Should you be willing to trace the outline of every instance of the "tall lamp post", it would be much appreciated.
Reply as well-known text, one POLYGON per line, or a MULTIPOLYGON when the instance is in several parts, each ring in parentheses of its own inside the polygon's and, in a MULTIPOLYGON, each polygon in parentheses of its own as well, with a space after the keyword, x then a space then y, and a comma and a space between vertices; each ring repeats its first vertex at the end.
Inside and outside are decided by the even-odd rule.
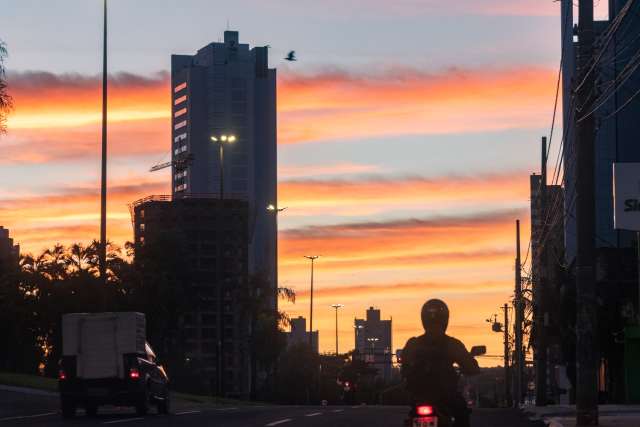
POLYGON ((314 278, 314 261, 320 257, 316 255, 307 255, 303 256, 311 261, 311 265, 310 288, 310 323, 309 344, 313 350, 313 300, 314 278))
MULTIPOLYGON (((217 392, 219 396, 223 396, 225 388, 223 370, 224 372, 224 356, 225 352, 224 337, 223 312, 224 307, 223 300, 224 293, 223 290, 224 279, 223 274, 223 255, 222 244, 217 244, 217 262, 216 275, 218 283, 217 286, 217 314, 216 318, 217 330, 217 392)), ((236 141, 236 136, 223 134, 221 135, 213 135, 210 137, 211 141, 218 144, 219 148, 220 170, 220 190, 219 197, 221 201, 224 199, 224 187, 223 183, 224 171, 224 144, 232 143, 236 141)))
POLYGON ((274 288, 275 296, 274 294, 275 301, 274 301, 276 309, 278 305, 278 258, 278 232, 279 228, 278 223, 279 214, 287 209, 287 207, 280 208, 273 204, 269 204, 266 208, 267 212, 269 212, 273 214, 275 218, 276 231, 275 240, 275 257, 274 288))
POLYGON ((336 352, 336 356, 340 355, 339 354, 338 339, 338 310, 343 307, 345 305, 337 303, 339 304, 334 304, 330 305, 335 309, 335 332, 336 352))
POLYGON ((108 80, 107 71, 107 0, 103 0, 103 5, 103 65, 102 88, 102 131, 101 154, 101 210, 100 233, 99 258, 99 271, 101 280, 106 284, 106 248, 107 244, 106 229, 107 202, 107 78, 108 80))
POLYGON ((212 141, 218 144, 219 148, 220 170, 220 190, 219 194, 220 200, 224 199, 224 162, 224 144, 234 143, 237 139, 235 135, 229 135, 223 134, 218 136, 215 135, 210 137, 212 141))

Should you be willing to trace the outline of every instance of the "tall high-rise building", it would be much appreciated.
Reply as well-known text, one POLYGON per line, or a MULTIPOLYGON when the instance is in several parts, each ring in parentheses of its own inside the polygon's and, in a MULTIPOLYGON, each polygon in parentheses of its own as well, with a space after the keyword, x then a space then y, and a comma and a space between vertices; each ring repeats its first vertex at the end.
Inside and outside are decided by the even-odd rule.
POLYGON ((392 320, 381 320, 381 310, 371 307, 366 312, 366 319, 355 319, 354 323, 355 337, 355 349, 357 353, 364 360, 370 363, 378 370, 378 375, 388 382, 391 378, 392 370, 392 320))
MULTIPOLYGON (((596 247, 621 248, 632 247, 635 237, 633 232, 613 230, 613 204, 612 163, 617 162, 640 162, 640 129, 637 119, 640 114, 640 98, 634 95, 640 88, 640 73, 626 74, 637 62, 636 54, 640 46, 640 39, 636 36, 640 30, 640 3, 633 3, 616 31, 610 32, 612 22, 621 14, 627 0, 609 0, 609 19, 595 22, 594 28, 598 49, 605 49, 593 71, 596 81, 600 82, 594 115, 596 122, 595 159, 596 237, 596 247), (604 43, 609 34, 609 41, 604 43)), ((561 12, 561 44, 563 53, 562 70, 563 118, 565 138, 564 167, 566 176, 564 197, 566 256, 568 265, 574 261, 576 254, 576 193, 575 189, 576 171, 576 155, 575 124, 587 111, 573 113, 575 106, 574 90, 581 81, 582 71, 577 69, 578 43, 574 28, 573 0, 562 0, 561 12)), ((555 203, 555 209, 560 209, 563 203, 555 203)))
POLYGON ((212 195, 232 199, 247 200, 249 205, 249 269, 251 273, 264 273, 277 286, 277 230, 275 212, 265 209, 270 204, 277 205, 276 70, 268 67, 268 47, 252 47, 240 42, 238 31, 224 31, 224 41, 211 43, 198 50, 195 55, 172 55, 171 62, 172 136, 172 193, 175 199, 185 196, 212 195), (222 157, 219 144, 223 145, 222 157), (212 141, 214 136, 219 142, 212 141))

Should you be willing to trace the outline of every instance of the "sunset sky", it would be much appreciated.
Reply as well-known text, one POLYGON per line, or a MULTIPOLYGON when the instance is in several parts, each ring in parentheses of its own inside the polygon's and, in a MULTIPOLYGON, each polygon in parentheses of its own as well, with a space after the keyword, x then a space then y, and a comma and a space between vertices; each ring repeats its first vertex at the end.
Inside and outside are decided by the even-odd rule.
MULTIPOLYGON (((493 355, 501 354, 502 336, 492 333, 486 321, 512 294, 515 220, 523 220, 526 250, 528 223, 528 176, 539 169, 539 138, 549 132, 559 58, 559 4, 550 0, 268 0, 209 1, 203 0, 110 0, 109 199, 108 237, 120 245, 133 236, 127 204, 146 195, 170 193, 168 170, 148 174, 149 167, 170 158, 170 89, 168 79, 171 53, 192 54, 207 43, 219 40, 227 26, 240 32, 241 42, 271 46, 270 66, 278 68, 279 205, 289 207, 280 218, 280 284, 297 290, 297 303, 282 305, 291 316, 308 315, 308 262, 302 255, 317 254, 315 324, 319 326, 321 351, 334 351, 334 321, 332 303, 346 304, 340 313, 341 349, 353 348, 353 317, 363 317, 368 306, 380 307, 384 318, 393 318, 394 348, 401 348, 408 337, 421 333, 419 310, 426 298, 438 297, 448 301, 452 314, 450 332, 470 345, 486 344, 493 355), (296 50, 300 61, 291 64, 281 60, 289 50, 296 50)), ((24 252, 36 252, 57 242, 89 241, 98 236, 100 124, 101 0, 67 0, 54 2, 1 0, 0 38, 7 43, 10 55, 6 63, 15 110, 8 120, 9 133, 0 137, 0 225, 9 228, 24 252)), ((497 359, 483 359, 483 365, 498 364, 497 359)))

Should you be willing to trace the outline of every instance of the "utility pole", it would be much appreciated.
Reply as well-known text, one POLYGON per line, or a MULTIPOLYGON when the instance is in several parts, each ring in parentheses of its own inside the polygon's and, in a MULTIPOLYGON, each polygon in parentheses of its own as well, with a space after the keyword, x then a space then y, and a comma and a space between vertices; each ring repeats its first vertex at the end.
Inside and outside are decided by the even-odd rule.
MULTIPOLYGON (((106 203, 107 193, 107 102, 107 0, 103 0, 103 59, 102 104, 102 122, 101 165, 101 213, 100 232, 99 257, 99 271, 101 280, 106 284, 106 247, 107 243, 106 232, 106 215, 107 207, 106 203)), ((104 307, 105 311, 108 308, 104 307)))
POLYGON ((546 300, 547 274, 548 265, 547 260, 547 248, 551 242, 547 227, 549 219, 547 208, 547 138, 542 136, 541 145, 541 175, 539 193, 539 213, 541 221, 541 226, 539 233, 537 262, 538 268, 537 280, 534 290, 535 324, 535 344, 536 406, 546 406, 547 402, 547 318, 547 304, 546 300))
POLYGON ((314 280, 314 261, 320 257, 316 255, 311 256, 304 256, 311 261, 311 266, 310 289, 310 324, 309 341, 309 345, 313 351, 313 302, 314 280))
POLYGON ((516 219, 516 248, 515 271, 515 325, 514 329, 515 339, 515 351, 516 359, 515 364, 516 368, 515 377, 515 397, 514 402, 517 407, 523 402, 522 384, 523 380, 524 359, 523 354, 523 333, 522 329, 523 317, 523 310, 522 287, 521 271, 520 234, 520 221, 516 219))
POLYGON ((577 108, 576 115, 576 212, 577 234, 576 281, 577 306, 576 311, 576 421, 578 426, 589 426, 598 425, 598 387, 597 378, 599 354, 599 347, 596 334, 597 328, 597 310, 595 280, 595 203, 594 172, 595 124, 592 109, 595 87, 594 73, 589 70, 594 53, 594 34, 593 23, 594 7, 593 0, 579 0, 578 53, 579 81, 585 80, 576 89, 577 108))
POLYGON ((510 365, 509 360, 510 349, 509 342, 509 327, 508 312, 509 306, 505 303, 503 307, 504 313, 504 326, 503 330, 504 334, 504 364, 505 386, 505 396, 507 407, 512 406, 511 391, 510 371, 509 366, 510 365))

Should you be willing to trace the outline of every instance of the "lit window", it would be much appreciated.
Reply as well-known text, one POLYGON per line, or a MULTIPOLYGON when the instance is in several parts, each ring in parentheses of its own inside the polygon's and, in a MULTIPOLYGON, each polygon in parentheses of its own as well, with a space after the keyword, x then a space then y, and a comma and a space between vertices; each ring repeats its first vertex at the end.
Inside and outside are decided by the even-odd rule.
POLYGON ((187 86, 186 82, 184 82, 178 85, 174 88, 174 93, 176 93, 186 88, 187 86))
POLYGON ((176 124, 175 123, 174 130, 177 130, 186 126, 188 121, 184 120, 180 122, 176 124))
POLYGON ((145 225, 144 223, 140 223, 139 227, 140 229, 140 231, 144 231, 145 229, 145 225))
POLYGON ((186 108, 182 108, 174 113, 174 117, 179 117, 187 113, 187 109, 186 108))
POLYGON ((187 136, 187 133, 182 133, 174 138, 174 142, 177 143, 183 140, 186 140, 187 136))
POLYGON ((184 95, 174 100, 174 105, 177 105, 185 101, 186 101, 187 97, 188 96, 184 95))
POLYGON ((175 179, 176 181, 187 176, 187 170, 182 170, 184 171, 177 172, 175 175, 175 179))
POLYGON ((177 148, 174 150, 174 154, 177 155, 181 153, 186 152, 188 148, 187 149, 187 145, 182 145, 182 146, 177 148))
POLYGON ((175 187, 175 191, 178 192, 186 190, 187 186, 186 182, 185 184, 182 184, 175 187))

